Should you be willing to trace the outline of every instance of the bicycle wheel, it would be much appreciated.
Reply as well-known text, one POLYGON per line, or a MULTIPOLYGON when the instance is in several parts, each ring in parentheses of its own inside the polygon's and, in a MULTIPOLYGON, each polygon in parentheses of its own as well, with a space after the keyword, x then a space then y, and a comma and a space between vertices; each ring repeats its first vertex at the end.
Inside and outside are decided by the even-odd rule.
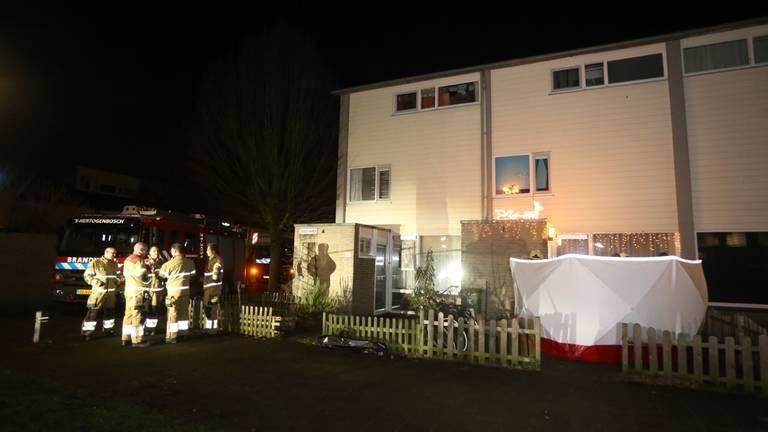
POLYGON ((468 348, 468 338, 467 334, 465 330, 462 330, 462 332, 456 336, 456 345, 458 346, 458 350, 461 351, 466 352, 468 348))

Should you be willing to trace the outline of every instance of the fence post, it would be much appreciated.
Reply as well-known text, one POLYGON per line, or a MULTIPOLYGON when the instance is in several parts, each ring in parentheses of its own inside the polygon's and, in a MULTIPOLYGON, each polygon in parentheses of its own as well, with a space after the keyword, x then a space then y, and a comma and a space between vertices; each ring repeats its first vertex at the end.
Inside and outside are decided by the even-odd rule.
POLYGON ((517 318, 512 318, 511 343, 511 362, 513 367, 519 367, 519 322, 517 318))
POLYGON ((417 338, 418 355, 420 356, 424 355, 424 314, 424 310, 422 307, 419 312, 419 321, 416 326, 417 338))
POLYGON ((763 394, 768 395, 768 335, 763 334, 759 336, 758 340, 759 342, 759 355, 760 367, 761 385, 763 394))
POLYGON ((751 338, 748 336, 742 336, 740 342, 742 351, 743 377, 745 390, 749 392, 754 391, 753 376, 753 368, 752 351, 751 338))
POLYGON ((657 352, 656 337, 656 332, 655 328, 648 328, 647 332, 648 340, 649 366, 649 371, 653 374, 657 374, 658 364, 657 352))
POLYGON ((622 355, 622 372, 626 373, 628 369, 628 359, 629 355, 628 350, 628 323, 622 323, 621 326, 622 355))
POLYGON ((735 354, 735 346, 733 337, 725 337, 725 361, 726 383, 726 387, 730 388, 734 387, 736 379, 735 354))
POLYGON ((687 355, 688 335, 684 333, 678 334, 677 342, 678 364, 678 374, 685 376, 688 374, 687 359, 687 355))
POLYGON ((664 376, 671 377, 672 373, 672 344, 671 331, 665 330, 662 334, 662 346, 663 360, 662 358, 664 376))
POLYGON ((693 341, 693 363, 694 377, 695 381, 699 383, 703 382, 703 360, 702 343, 702 339, 700 335, 695 335, 693 341))
POLYGON ((324 334, 328 334, 327 330, 326 329, 326 312, 323 312, 322 317, 322 333, 324 334))
POLYGON ((447 319, 447 357, 450 361, 454 359, 454 345, 457 345, 454 335, 454 325, 453 316, 449 315, 447 319))
POLYGON ((535 350, 536 370, 541 370, 541 325, 539 317, 534 317, 534 328, 535 334, 534 332, 535 344, 535 350))
POLYGON ((633 335, 632 339, 633 343, 634 365, 634 369, 638 372, 642 372, 643 368, 642 353, 643 343, 640 324, 633 324, 633 335))
POLYGON ((478 346, 478 361, 481 365, 486 363, 486 352, 485 323, 484 318, 480 317, 479 321, 478 346))
POLYGON ((507 347, 508 333, 508 328, 507 319, 500 320, 499 348, 500 360, 502 367, 509 367, 508 358, 508 351, 507 347))
POLYGON ((717 383, 720 381, 719 366, 719 351, 718 340, 716 336, 710 336, 708 340, 709 354, 709 374, 711 379, 713 383, 717 383))

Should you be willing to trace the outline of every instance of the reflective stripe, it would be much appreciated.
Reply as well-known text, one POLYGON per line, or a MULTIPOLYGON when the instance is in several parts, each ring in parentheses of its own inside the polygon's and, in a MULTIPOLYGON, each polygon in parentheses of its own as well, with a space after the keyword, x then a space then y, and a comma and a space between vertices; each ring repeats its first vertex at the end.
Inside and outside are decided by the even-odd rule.
POLYGON ((222 285, 222 282, 215 282, 213 283, 206 284, 202 287, 207 287, 219 285, 222 285))
POLYGON ((169 332, 174 333, 178 332, 179 328, 178 324, 176 323, 173 323, 169 324, 169 332))
POLYGON ((141 268, 141 269, 130 272, 126 272, 123 274, 134 276, 139 276, 143 274, 148 270, 144 268, 141 268))
POLYGON ((158 320, 159 319, 151 319, 147 318, 145 324, 147 328, 154 328, 157 326, 158 320))
POLYGON ((218 320, 214 320, 213 323, 213 328, 216 329, 218 328, 218 320))
POLYGON ((189 289, 189 286, 184 286, 180 287, 167 287, 168 290, 184 290, 189 289))
POLYGON ((95 330, 97 323, 96 321, 84 321, 82 325, 82 330, 86 331, 90 331, 95 330))
POLYGON ((113 328, 115 323, 115 319, 111 319, 107 320, 103 320, 103 325, 104 329, 109 329, 113 328))
POLYGON ((117 276, 113 275, 98 275, 92 274, 95 278, 100 279, 117 279, 117 276))
POLYGON ((136 292, 147 291, 148 289, 143 287, 133 286, 126 286, 125 291, 127 293, 132 292, 136 292))
POLYGON ((194 269, 193 271, 184 273, 186 272, 178 273, 173 275, 167 276, 168 281, 169 280, 172 280, 178 278, 195 274, 195 273, 194 269))
POLYGON ((124 335, 128 335, 133 336, 134 334, 134 327, 130 325, 123 325, 122 334, 124 335))
POLYGON ((212 329, 213 327, 213 321, 211 320, 205 320, 205 328, 208 329, 212 329))
POLYGON ((150 288, 149 291, 154 292, 156 292, 164 290, 166 288, 150 288))
POLYGON ((92 288, 92 291, 97 292, 111 292, 116 290, 114 289, 96 288, 95 288, 92 288))
POLYGON ((134 327, 134 336, 139 336, 139 337, 144 335, 144 327, 142 326, 137 326, 139 327, 134 327))
POLYGON ((180 331, 183 330, 188 330, 189 322, 188 320, 183 320, 185 321, 178 321, 178 328, 180 331))

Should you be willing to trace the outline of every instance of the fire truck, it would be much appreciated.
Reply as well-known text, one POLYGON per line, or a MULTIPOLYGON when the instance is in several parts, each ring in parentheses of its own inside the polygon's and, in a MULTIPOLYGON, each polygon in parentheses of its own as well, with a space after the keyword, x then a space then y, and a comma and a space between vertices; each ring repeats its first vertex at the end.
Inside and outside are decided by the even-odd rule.
MULTIPOLYGON (((175 243, 182 243, 186 256, 195 262, 197 276, 204 273, 206 257, 206 243, 216 243, 225 264, 224 273, 224 292, 231 292, 243 286, 249 291, 263 291, 267 284, 269 267, 257 264, 256 260, 263 261, 260 251, 269 238, 257 231, 198 214, 188 215, 174 212, 127 205, 122 212, 87 214, 69 220, 59 235, 52 279, 54 300, 73 303, 86 302, 91 290, 82 277, 89 262, 103 255, 104 249, 110 246, 115 247, 118 253, 117 259, 120 269, 126 256, 131 255, 134 244, 141 241, 150 246, 157 245, 165 259, 170 259, 170 246, 175 243)), ((203 280, 199 277, 194 279, 190 290, 193 296, 200 294, 203 280)))

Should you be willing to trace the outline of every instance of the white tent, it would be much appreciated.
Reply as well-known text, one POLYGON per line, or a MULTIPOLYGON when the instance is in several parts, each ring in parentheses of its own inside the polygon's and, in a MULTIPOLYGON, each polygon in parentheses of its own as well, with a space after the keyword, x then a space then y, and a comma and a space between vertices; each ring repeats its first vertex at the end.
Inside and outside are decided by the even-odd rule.
POLYGON ((616 258, 568 254, 550 260, 523 260, 510 258, 511 271, 518 291, 517 311, 523 316, 538 316, 542 320, 542 350, 558 356, 595 361, 615 362, 620 359, 621 332, 620 323, 626 322, 673 332, 696 334, 705 316, 707 305, 707 288, 700 261, 691 261, 672 256, 639 258, 616 258))

